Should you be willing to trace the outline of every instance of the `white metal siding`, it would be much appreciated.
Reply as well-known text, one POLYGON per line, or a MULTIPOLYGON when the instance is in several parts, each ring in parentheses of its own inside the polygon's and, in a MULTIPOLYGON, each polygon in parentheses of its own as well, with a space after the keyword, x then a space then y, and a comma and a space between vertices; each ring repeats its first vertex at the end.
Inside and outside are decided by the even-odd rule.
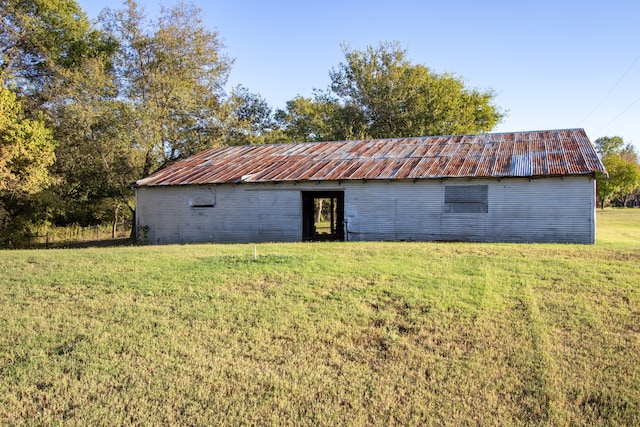
POLYGON ((172 187, 145 187, 137 189, 137 221, 139 228, 139 239, 153 244, 199 242, 242 242, 265 241, 299 241, 301 234, 301 203, 299 193, 287 191, 269 190, 256 191, 252 185, 241 186, 225 185, 216 187, 196 186, 172 187), (194 200, 196 193, 201 193, 203 188, 215 189, 216 202, 214 207, 195 207, 190 201, 194 200))
POLYGON ((488 234, 486 240, 492 241, 591 243, 595 242, 595 207, 593 191, 593 180, 589 177, 567 177, 563 178, 543 179, 529 181, 525 179, 502 180, 490 188, 489 201, 488 234))
POLYGON ((302 191, 344 191, 347 240, 425 240, 594 243, 595 239, 595 214, 594 185, 592 177, 576 177, 533 179, 456 179, 420 181, 389 181, 257 184, 167 187, 142 187, 137 189, 137 222, 140 229, 140 239, 150 243, 294 241, 302 241, 302 191), (488 213, 444 213, 444 187, 450 185, 488 185, 488 213), (198 207, 193 205, 207 205, 214 199, 214 207, 198 207))
POLYGON ((348 240, 422 240, 532 242, 552 242, 593 243, 595 239, 595 213, 593 178, 585 177, 550 178, 533 180, 512 178, 500 180, 467 179, 438 181, 368 182, 348 185, 345 194, 345 217, 348 222, 348 240), (444 213, 444 187, 450 185, 488 185, 488 213, 444 213))
POLYGON ((302 204, 301 191, 341 189, 337 184, 284 184, 252 184, 207 186, 142 187, 136 189, 137 208, 136 219, 139 229, 139 241, 154 244, 200 242, 254 242, 277 241, 302 241, 302 204), (215 207, 200 207, 194 206, 196 200, 203 204, 210 199, 203 196, 215 191, 215 207))

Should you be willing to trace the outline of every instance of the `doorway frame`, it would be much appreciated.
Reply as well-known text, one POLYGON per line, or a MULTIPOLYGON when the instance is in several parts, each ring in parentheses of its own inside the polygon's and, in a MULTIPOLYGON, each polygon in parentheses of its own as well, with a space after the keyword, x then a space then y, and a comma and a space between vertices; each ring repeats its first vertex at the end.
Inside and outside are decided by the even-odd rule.
POLYGON ((320 190, 318 191, 301 191, 302 219, 302 241, 345 241, 344 220, 344 190, 320 190), (314 208, 316 199, 331 199, 332 205, 335 204, 335 217, 333 217, 333 209, 331 209, 331 231, 329 235, 321 235, 317 233, 315 225, 315 210, 314 208))

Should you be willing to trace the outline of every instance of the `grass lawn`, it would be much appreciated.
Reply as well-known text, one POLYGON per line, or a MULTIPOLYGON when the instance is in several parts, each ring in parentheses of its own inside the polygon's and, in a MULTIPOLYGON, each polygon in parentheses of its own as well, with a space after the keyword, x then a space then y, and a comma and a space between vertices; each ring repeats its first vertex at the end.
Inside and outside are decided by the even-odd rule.
POLYGON ((9 251, 0 251, 0 425, 392 425, 640 425, 640 209, 598 211, 598 244, 589 245, 429 243, 336 243, 258 244, 256 260, 253 245, 201 245, 9 251))

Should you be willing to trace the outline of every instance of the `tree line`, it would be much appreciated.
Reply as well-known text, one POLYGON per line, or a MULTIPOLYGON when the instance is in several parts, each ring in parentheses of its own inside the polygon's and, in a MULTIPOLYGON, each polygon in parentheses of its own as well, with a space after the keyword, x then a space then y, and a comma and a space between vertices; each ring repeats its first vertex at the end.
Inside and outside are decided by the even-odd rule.
POLYGON ((613 137, 603 137, 596 140, 595 145, 608 174, 597 173, 597 196, 601 209, 608 205, 622 207, 640 207, 640 165, 638 161, 638 155, 633 146, 625 143, 622 137, 617 136, 613 137))
MULTIPOLYGON (((263 97, 242 86, 226 89, 233 64, 217 31, 205 27, 199 8, 185 2, 162 8, 157 17, 147 17, 136 0, 125 0, 120 8, 104 9, 96 23, 90 21, 75 0, 5 0, 0 8, 0 246, 16 246, 22 237, 56 226, 72 224, 90 225, 116 221, 135 215, 135 204, 129 184, 169 164, 213 146, 258 144, 472 133, 491 131, 505 115, 495 103, 494 91, 468 88, 460 75, 435 72, 424 65, 412 63, 406 50, 397 42, 382 42, 358 51, 343 43, 344 60, 329 70, 330 84, 326 89, 314 89, 311 97, 295 96, 283 108, 273 109, 263 97)), ((607 202, 618 196, 608 196, 607 202)))

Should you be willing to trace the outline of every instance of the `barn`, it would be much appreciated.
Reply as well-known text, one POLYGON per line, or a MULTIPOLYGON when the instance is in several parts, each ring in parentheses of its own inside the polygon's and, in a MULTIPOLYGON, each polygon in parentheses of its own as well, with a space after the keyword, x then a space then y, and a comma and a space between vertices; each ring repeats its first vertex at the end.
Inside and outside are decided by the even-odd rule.
POLYGON ((595 243, 595 173, 605 170, 592 144, 583 129, 558 130, 307 143, 295 144, 220 147, 209 149, 158 171, 135 183, 137 236, 141 243, 158 244, 203 242, 291 242, 328 239, 350 241, 449 241, 595 243), (324 218, 318 216, 320 203, 324 206, 324 218))

